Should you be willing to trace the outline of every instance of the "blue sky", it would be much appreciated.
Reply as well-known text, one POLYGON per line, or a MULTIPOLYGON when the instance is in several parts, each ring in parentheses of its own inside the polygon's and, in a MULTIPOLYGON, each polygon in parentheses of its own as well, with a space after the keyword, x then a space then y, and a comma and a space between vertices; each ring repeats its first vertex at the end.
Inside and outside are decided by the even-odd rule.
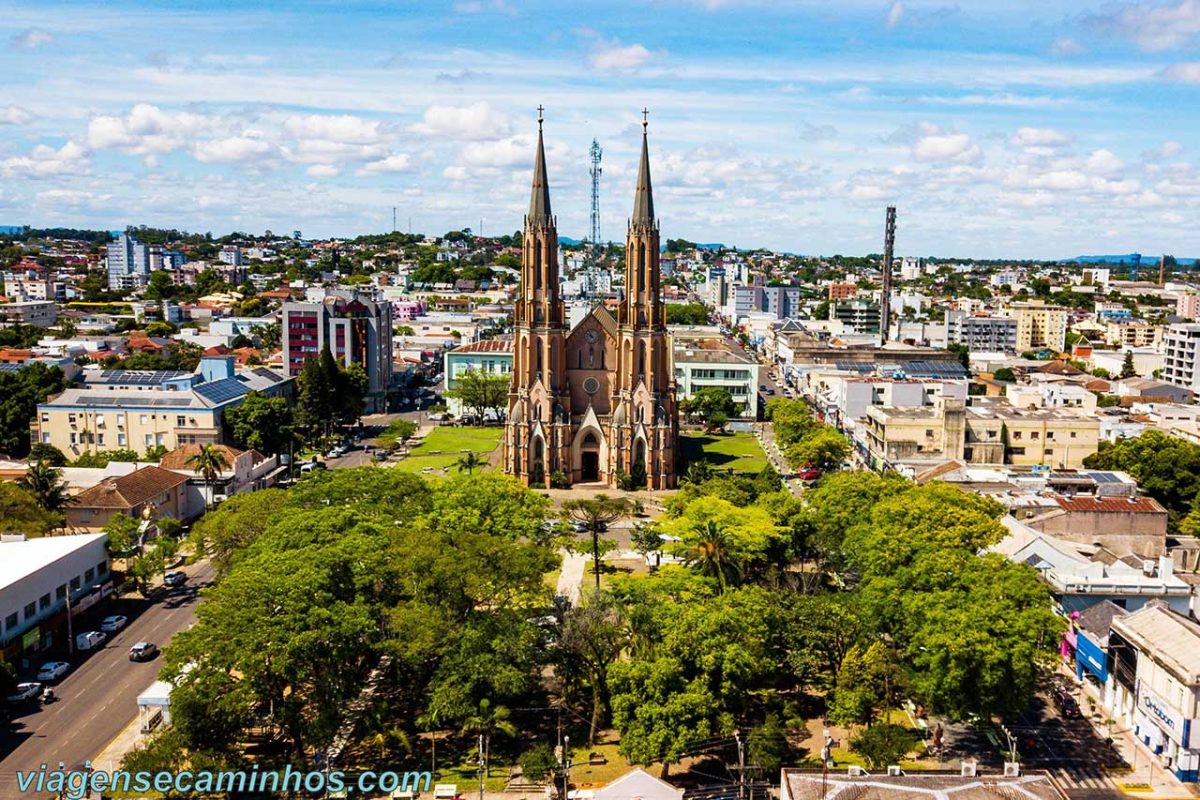
POLYGON ((516 230, 527 201, 537 104, 544 104, 552 197, 562 236, 582 236, 589 225, 588 147, 594 136, 603 146, 602 233, 621 240, 632 200, 641 107, 649 106, 656 207, 666 236, 813 253, 866 253, 880 250, 884 205, 898 205, 897 249, 904 254, 1033 257, 1133 251, 1200 256, 1200 0, 1137 4, 1011 0, 658 1, 583 3, 464 0, 456 3, 312 2, 9 3, 0 1, 0 223, 115 228, 141 223, 199 230, 304 231, 308 236, 388 231, 395 205, 400 227, 435 233, 466 226, 492 233, 516 230))

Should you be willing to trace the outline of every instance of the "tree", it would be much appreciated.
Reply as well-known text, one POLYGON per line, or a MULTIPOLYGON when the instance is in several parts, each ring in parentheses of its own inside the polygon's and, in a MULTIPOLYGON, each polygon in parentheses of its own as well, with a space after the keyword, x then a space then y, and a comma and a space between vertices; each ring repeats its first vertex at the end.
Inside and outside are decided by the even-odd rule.
POLYGON ((961 343, 951 343, 947 345, 946 350, 957 354, 959 361, 964 368, 970 370, 970 350, 968 345, 961 343))
POLYGON ((1010 383, 1015 382, 1016 378, 1012 369, 1008 367, 1000 367, 993 374, 993 378, 997 381, 1008 382, 1010 383))
POLYGON ((1120 374, 1121 379, 1131 378, 1137 375, 1137 371, 1134 363, 1132 350, 1127 350, 1124 357, 1120 374))
POLYGON ((460 471, 465 470, 469 475, 473 475, 474 470, 481 467, 486 462, 474 451, 468 450, 454 463, 460 471))
POLYGON ((267 455, 275 455, 285 451, 294 438, 294 415, 288 400, 283 397, 273 397, 257 391, 250 391, 240 404, 225 411, 224 418, 233 441, 239 448, 256 450, 267 455))
POLYGON ((457 399, 482 424, 488 411, 498 414, 506 408, 510 379, 504 375, 487 372, 479 369, 469 369, 453 378, 455 387, 446 392, 446 396, 457 399))
MULTIPOLYGON (((298 381, 296 423, 311 436, 327 437, 335 413, 336 401, 334 379, 322 358, 309 358, 304 361, 298 381)), ((327 346, 323 351, 322 356, 329 352, 327 346)), ((330 354, 329 363, 333 360, 330 354)))
MULTIPOLYGON (((49 367, 39 362, 33 362, 14 372, 0 372, 0 452, 14 458, 23 458, 30 450, 30 420, 36 418, 38 404, 43 403, 52 395, 62 391, 66 386, 64 375, 58 367, 49 367)), ((0 333, 10 329, 0 328, 0 333)))
POLYGON ((881 643, 877 641, 864 649, 857 645, 852 646, 843 659, 836 675, 836 686, 828 717, 840 725, 871 724, 877 710, 889 710, 903 682, 895 654, 881 643))
POLYGON ((777 713, 771 712, 766 715, 764 723, 751 729, 748 739, 748 752, 751 764, 762 770, 763 774, 771 775, 779 771, 790 759, 790 749, 786 736, 786 731, 777 713))
POLYGON ((62 467, 67 465, 68 460, 61 450, 54 446, 49 444, 39 442, 34 444, 30 449, 28 456, 30 461, 43 461, 54 467, 62 467))
POLYGON ((897 765, 911 752, 916 749, 919 741, 917 734, 912 729, 889 723, 882 723, 863 730, 851 737, 849 742, 851 751, 861 755, 871 769, 883 769, 889 766, 897 765))
POLYGON ((536 783, 541 783, 554 774, 559 767, 559 763, 552 749, 546 743, 540 743, 531 749, 521 754, 519 762, 523 779, 527 782, 536 783))
POLYGON ((0 481, 0 520, 3 520, 3 532, 8 533, 17 533, 32 537, 44 536, 62 525, 62 515, 43 509, 39 504, 37 496, 13 482, 0 481))
POLYGON ((710 310, 703 303, 690 303, 686 304, 668 303, 666 307, 666 320, 668 325, 706 325, 709 321, 710 310))
POLYGON ((634 550, 646 557, 653 553, 660 553, 665 540, 657 526, 652 522, 637 522, 630 531, 630 543, 634 550))
POLYGON ((563 504, 563 513, 565 517, 582 528, 581 533, 589 534, 592 542, 593 567, 596 591, 600 591, 601 557, 601 549, 600 534, 606 531, 610 524, 628 513, 628 503, 623 499, 610 497, 605 494, 599 494, 592 498, 572 499, 563 504))
POLYGON ((559 645, 565 657, 566 673, 580 672, 583 684, 591 691, 591 710, 589 730, 589 744, 593 743, 603 720, 603 714, 608 692, 607 674, 609 668, 618 658, 628 641, 628 637, 620 607, 611 597, 596 593, 585 604, 571 607, 564 617, 559 645))
POLYGON ((1169 511, 1172 527, 1178 523, 1179 518, 1190 510, 1200 488, 1200 446, 1156 430, 1150 430, 1135 438, 1124 439, 1114 443, 1102 443, 1099 450, 1085 458, 1084 465, 1090 469, 1125 471, 1136 480, 1143 491, 1163 505, 1169 511))
POLYGON ((213 505, 213 484, 222 471, 230 466, 224 451, 210 444, 201 445, 200 449, 186 460, 187 465, 203 476, 207 489, 207 506, 210 510, 213 505))
POLYGON ((850 454, 850 445, 845 437, 831 427, 825 426, 787 447, 784 454, 792 468, 813 467, 823 472, 829 471, 839 467, 850 454))
POLYGON ((734 416, 738 413, 739 407, 728 390, 720 387, 708 387, 699 390, 690 398, 685 399, 679 403, 679 411, 691 419, 699 419, 712 425, 715 417, 723 417, 727 423, 729 417, 734 416))
POLYGON ((46 511, 56 513, 63 511, 72 500, 62 479, 62 472, 43 461, 39 461, 29 466, 25 474, 18 480, 18 484, 33 494, 40 508, 46 511))
POLYGON ((502 705, 494 705, 486 698, 479 701, 477 711, 466 719, 462 727, 462 733, 470 732, 482 737, 484 745, 484 764, 490 765, 490 747, 492 738, 499 733, 509 737, 517 737, 518 731, 510 720, 511 713, 508 708, 502 705))
POLYGON ((345 426, 358 423, 365 409, 365 402, 369 392, 369 376, 361 364, 355 362, 340 372, 338 382, 340 386, 340 405, 338 411, 338 421, 345 426))
POLYGON ((716 578, 721 591, 739 579, 740 569, 733 547, 731 534, 714 520, 710 519, 698 526, 695 540, 690 546, 687 557, 687 563, 704 575, 716 578))

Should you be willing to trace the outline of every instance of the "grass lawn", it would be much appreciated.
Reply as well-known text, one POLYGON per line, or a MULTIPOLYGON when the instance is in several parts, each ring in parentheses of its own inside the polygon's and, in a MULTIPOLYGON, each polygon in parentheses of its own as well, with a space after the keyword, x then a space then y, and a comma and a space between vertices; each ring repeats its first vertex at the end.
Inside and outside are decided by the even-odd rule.
POLYGON ((745 432, 710 434, 695 433, 684 435, 681 439, 685 464, 702 458, 716 469, 751 475, 759 473, 768 463, 767 458, 758 441, 752 433, 745 432))
POLYGON ((410 472, 420 472, 426 469, 440 471, 445 468, 457 473, 453 465, 468 450, 476 452, 484 460, 499 444, 503 429, 499 427, 461 427, 439 426, 410 447, 410 455, 397 462, 395 468, 410 472))

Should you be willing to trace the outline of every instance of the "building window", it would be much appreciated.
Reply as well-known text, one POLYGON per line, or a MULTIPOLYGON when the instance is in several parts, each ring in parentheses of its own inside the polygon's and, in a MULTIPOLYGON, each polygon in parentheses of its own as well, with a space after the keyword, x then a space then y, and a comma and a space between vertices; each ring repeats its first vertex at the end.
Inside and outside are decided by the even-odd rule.
POLYGON ((34 603, 28 603, 24 609, 24 617, 25 621, 29 621, 35 617, 37 613, 36 604, 34 603))
POLYGON ((139 422, 143 425, 148 424, 148 422, 147 415, 143 414, 142 413, 139 417, 139 422))
POLYGON ((70 579, 70 587, 72 591, 78 591, 81 586, 81 580, 79 576, 76 576, 70 579))
POLYGON ((95 569, 97 576, 104 576, 108 571, 108 561, 101 561, 96 565, 95 569))
POLYGON ((1012 438, 1016 440, 1020 440, 1022 437, 1022 432, 1020 431, 1015 431, 1012 438))
POLYGON ((7 631, 11 631, 17 627, 19 623, 18 613, 11 613, 6 619, 5 626, 7 631))
POLYGON ((56 599, 61 600, 65 599, 66 595, 66 583, 57 587, 56 592, 56 599))
POLYGON ((84 582, 91 583, 94 579, 95 573, 93 568, 88 568, 84 574, 84 582))
POLYGON ((1039 438, 1039 433, 1040 432, 1035 431, 1031 432, 1031 439, 1034 440, 1038 440, 1039 438))
POLYGON ((926 437, 933 437, 934 433, 933 429, 926 429, 925 434, 926 437))
POLYGON ((182 427, 186 425, 186 416, 176 416, 176 427, 182 427))
POLYGON ((42 611, 48 609, 51 603, 51 596, 48 592, 39 598, 39 607, 42 611))
POLYGON ((1077 437, 1077 433, 1073 431, 1071 432, 1070 433, 1070 437, 1071 439, 1075 439, 1077 437))

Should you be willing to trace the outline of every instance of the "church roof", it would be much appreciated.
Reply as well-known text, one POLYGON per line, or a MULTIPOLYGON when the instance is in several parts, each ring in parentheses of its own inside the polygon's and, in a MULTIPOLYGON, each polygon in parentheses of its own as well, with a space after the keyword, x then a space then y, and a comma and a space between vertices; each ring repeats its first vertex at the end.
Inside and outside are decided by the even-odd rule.
POLYGON ((655 219, 654 212, 650 171, 649 165, 647 131, 644 122, 641 157, 635 194, 635 200, 632 218, 633 222, 651 222, 655 219))
POLYGON ((616 322, 611 313, 602 305, 596 305, 590 315, 595 317, 607 334, 614 339, 618 339, 618 327, 616 322))
POLYGON ((551 215, 551 208, 545 159, 543 139, 541 127, 542 123, 539 116, 539 126, 530 204, 528 217, 531 222, 550 220, 551 215))

